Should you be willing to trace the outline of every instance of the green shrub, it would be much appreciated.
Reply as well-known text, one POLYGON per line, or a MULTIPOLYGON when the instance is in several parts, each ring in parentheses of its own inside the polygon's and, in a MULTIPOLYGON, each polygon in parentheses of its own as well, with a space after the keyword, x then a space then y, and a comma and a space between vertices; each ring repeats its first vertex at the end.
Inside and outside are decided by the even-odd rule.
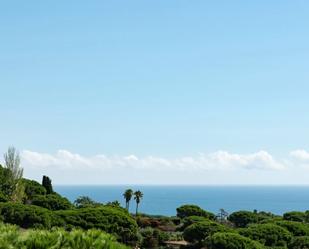
POLYGON ((273 224, 253 224, 255 225, 250 225, 248 228, 242 229, 238 232, 243 236, 248 237, 254 240, 258 241, 266 246, 274 247, 277 246, 286 246, 291 240, 292 236, 290 232, 286 229, 280 226, 273 224))
POLYGON ((218 223, 211 221, 205 221, 201 222, 198 222, 191 225, 186 228, 183 233, 183 236, 186 241, 192 242, 197 243, 195 242, 200 242, 205 239, 209 236, 217 232, 225 232, 229 230, 229 229, 222 225, 218 223))
POLYGON ((32 205, 28 205, 6 202, 8 203, 0 203, 0 215, 2 216, 3 222, 18 225, 24 228, 50 228, 53 226, 58 226, 62 224, 62 221, 50 211, 44 208, 32 205))
POLYGON ((184 205, 177 208, 177 216, 181 218, 189 217, 190 216, 200 216, 205 217, 212 220, 216 219, 214 214, 204 210, 198 206, 194 205, 184 205))
POLYGON ((0 193, 0 202, 6 202, 10 199, 8 197, 1 192, 0 193))
POLYGON ((51 194, 47 195, 38 195, 34 196, 31 203, 34 205, 43 207, 50 210, 66 210, 71 209, 74 207, 73 206, 68 199, 61 196, 57 194, 51 194))
POLYGON ((228 218, 228 220, 232 222, 236 227, 240 227, 241 228, 245 227, 249 224, 253 223, 257 223, 258 222, 258 218, 257 214, 249 211, 239 211, 232 213, 228 218))
POLYGON ((207 238, 205 242, 204 243, 207 249, 264 249, 264 247, 259 243, 236 233, 225 233, 219 232, 207 238))
POLYGON ((118 243, 112 235, 96 230, 80 231, 82 230, 75 230, 71 232, 67 232, 61 229, 51 230, 53 231, 39 230, 32 230, 22 231, 16 227, 7 225, 0 224, 0 248, 3 249, 127 249, 127 247, 123 245, 118 243))
POLYGON ((209 221, 209 219, 201 216, 190 216, 183 219, 183 224, 181 228, 183 230, 189 226, 195 223, 200 222, 209 221))
POLYGON ((140 233, 142 237, 141 246, 143 248, 158 248, 159 245, 164 245, 164 241, 165 241, 169 240, 169 236, 168 234, 157 229, 151 228, 152 227, 148 227, 143 229, 142 230, 141 228, 140 233))
POLYGON ((289 244, 289 249, 308 249, 309 247, 309 236, 303 236, 299 237, 294 237, 290 245, 289 244))
POLYGON ((296 211, 291 211, 293 212, 288 212, 283 215, 283 219, 286 220, 300 222, 304 222, 306 221, 306 217, 305 213, 296 211))
POLYGON ((299 222, 283 220, 281 221, 276 221, 275 224, 280 226, 286 229, 294 236, 309 236, 309 226, 306 224, 299 222))
POLYGON ((46 189, 39 183, 33 180, 23 179, 22 178, 22 182, 24 186, 25 190, 25 192, 27 200, 31 200, 34 196, 39 195, 45 195, 46 193, 46 189))
POLYGON ((122 241, 126 241, 135 240, 137 232, 137 225, 135 221, 129 214, 129 213, 121 208, 112 207, 108 206, 101 206, 103 207, 91 208, 84 208, 72 210, 66 210, 54 211, 54 215, 55 214, 62 219, 65 223, 67 228, 77 227, 84 229, 92 229, 94 228, 103 230, 103 231, 117 235, 122 241))

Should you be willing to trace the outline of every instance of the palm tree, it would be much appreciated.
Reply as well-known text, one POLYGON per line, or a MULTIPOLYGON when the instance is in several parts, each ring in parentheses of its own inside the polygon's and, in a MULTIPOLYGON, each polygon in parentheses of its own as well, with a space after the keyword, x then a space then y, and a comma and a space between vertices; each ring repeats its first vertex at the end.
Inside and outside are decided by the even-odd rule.
POLYGON ((134 198, 136 201, 136 217, 138 214, 138 206, 140 202, 143 197, 143 193, 139 190, 135 192, 134 193, 134 198))
POLYGON ((126 204, 126 208, 129 212, 129 203, 133 195, 133 191, 132 189, 128 189, 124 192, 123 197, 125 198, 126 204))

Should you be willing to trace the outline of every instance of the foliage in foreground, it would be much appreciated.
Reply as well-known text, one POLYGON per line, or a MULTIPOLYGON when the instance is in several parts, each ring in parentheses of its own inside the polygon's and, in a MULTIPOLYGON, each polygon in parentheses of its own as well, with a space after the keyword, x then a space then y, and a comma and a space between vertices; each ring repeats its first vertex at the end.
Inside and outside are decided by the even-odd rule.
POLYGON ((95 208, 86 208, 67 210, 52 211, 35 205, 26 205, 7 202, 9 203, 0 203, 0 214, 4 222, 17 225, 23 228, 32 228, 49 229, 53 227, 63 227, 69 230, 76 228, 87 229, 101 229, 101 230, 115 235, 122 241, 129 241, 134 240, 137 232, 137 225, 135 221, 128 213, 128 212, 121 208, 106 206, 95 208))
POLYGON ((7 248, 12 249, 87 249, 126 249, 127 247, 117 242, 114 237, 101 231, 97 230, 87 230, 89 231, 75 230, 69 232, 59 229, 51 231, 41 230, 31 230, 23 231, 19 230, 16 226, 8 225, 0 225, 0 248, 3 249, 7 248))

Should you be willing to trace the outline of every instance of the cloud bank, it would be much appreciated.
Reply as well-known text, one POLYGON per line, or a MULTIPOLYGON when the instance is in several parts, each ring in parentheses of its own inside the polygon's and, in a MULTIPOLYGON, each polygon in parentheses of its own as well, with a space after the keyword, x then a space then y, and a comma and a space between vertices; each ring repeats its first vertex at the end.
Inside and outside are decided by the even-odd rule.
POLYGON ((264 170, 283 170, 286 166, 273 158, 270 154, 265 151, 261 151, 253 154, 234 154, 224 151, 220 151, 208 154, 200 154, 194 157, 182 157, 170 159, 161 157, 155 157, 151 156, 145 157, 138 157, 134 155, 122 156, 115 156, 97 155, 90 157, 86 157, 72 153, 66 150, 60 150, 54 155, 35 152, 27 150, 24 150, 21 154, 24 163, 28 166, 39 169, 52 167, 61 170, 71 169, 78 170, 96 170, 100 171, 121 169, 142 170, 155 170, 166 171, 173 170, 177 171, 208 170, 227 170, 244 169, 249 170, 253 169, 264 170))
POLYGON ((309 152, 302 150, 296 150, 289 153, 286 158, 278 159, 266 151, 259 151, 255 153, 245 154, 238 154, 225 151, 219 151, 211 153, 173 158, 157 157, 153 156, 139 157, 135 155, 119 156, 109 156, 102 154, 91 156, 84 156, 65 150, 59 150, 55 154, 41 153, 24 149, 21 154, 22 160, 22 165, 25 169, 26 176, 39 180, 43 174, 49 175, 53 178, 55 183, 62 184, 292 184, 307 183, 302 170, 309 170, 309 152))

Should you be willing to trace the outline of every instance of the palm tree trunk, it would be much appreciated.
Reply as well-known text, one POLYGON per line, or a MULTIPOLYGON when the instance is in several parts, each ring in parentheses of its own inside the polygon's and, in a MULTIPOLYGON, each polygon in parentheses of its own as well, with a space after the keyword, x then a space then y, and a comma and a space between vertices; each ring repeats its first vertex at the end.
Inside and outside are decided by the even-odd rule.
POLYGON ((136 205, 136 217, 138 214, 138 202, 136 205))

